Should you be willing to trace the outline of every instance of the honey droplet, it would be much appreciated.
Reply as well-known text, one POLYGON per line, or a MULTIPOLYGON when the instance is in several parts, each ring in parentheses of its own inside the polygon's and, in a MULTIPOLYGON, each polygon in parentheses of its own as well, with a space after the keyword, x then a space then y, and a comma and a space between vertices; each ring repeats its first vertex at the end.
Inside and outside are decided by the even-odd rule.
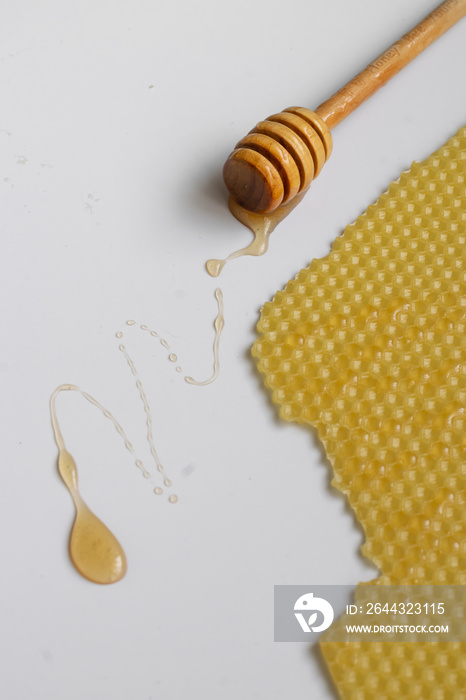
POLYGON ((70 555, 74 565, 81 575, 93 582, 101 584, 115 583, 123 578, 127 569, 126 557, 124 551, 116 538, 103 522, 89 509, 79 494, 77 483, 77 471, 74 459, 66 450, 60 450, 58 464, 59 472, 73 499, 76 510, 76 515, 71 534, 69 546, 70 555))

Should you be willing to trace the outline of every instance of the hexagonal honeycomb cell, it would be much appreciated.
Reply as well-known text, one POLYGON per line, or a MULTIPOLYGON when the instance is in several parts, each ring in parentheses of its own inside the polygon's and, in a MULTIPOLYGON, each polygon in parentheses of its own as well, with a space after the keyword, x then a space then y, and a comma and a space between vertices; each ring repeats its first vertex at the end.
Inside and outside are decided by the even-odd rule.
MULTIPOLYGON (((259 337, 251 350, 284 420, 314 425, 334 468, 333 485, 346 495, 367 536, 362 550, 382 571, 375 584, 466 584, 466 126, 425 161, 415 163, 335 241, 329 255, 310 264, 264 305, 258 327, 259 337)), ((347 700, 424 699, 455 700, 466 699, 466 645, 458 643, 323 643, 323 653, 341 697, 347 700)))

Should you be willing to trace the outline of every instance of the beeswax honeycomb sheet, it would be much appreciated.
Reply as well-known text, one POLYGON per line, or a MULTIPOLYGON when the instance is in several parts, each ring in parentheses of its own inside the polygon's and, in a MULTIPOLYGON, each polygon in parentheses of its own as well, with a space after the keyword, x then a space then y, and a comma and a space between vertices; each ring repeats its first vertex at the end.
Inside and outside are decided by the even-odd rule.
MULTIPOLYGON (((333 485, 346 495, 365 532, 363 551, 382 571, 377 584, 466 584, 466 126, 423 163, 416 162, 335 241, 329 256, 314 261, 263 307, 253 354, 284 420, 314 425, 333 465, 333 485)), ((418 699, 457 700, 466 699, 466 645, 458 643, 324 643, 320 645, 342 700, 418 699)))

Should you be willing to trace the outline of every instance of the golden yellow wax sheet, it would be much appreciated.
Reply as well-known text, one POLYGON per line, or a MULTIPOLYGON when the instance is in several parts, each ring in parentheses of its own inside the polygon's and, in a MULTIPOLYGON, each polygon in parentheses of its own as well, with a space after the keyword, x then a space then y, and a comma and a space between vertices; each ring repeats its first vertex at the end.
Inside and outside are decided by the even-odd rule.
MULTIPOLYGON (((380 584, 466 584, 466 126, 423 163, 415 163, 335 241, 329 256, 314 261, 263 307, 253 354, 284 420, 314 425, 333 465, 333 485, 346 495, 366 535, 363 553, 381 569, 380 584)), ((458 643, 323 643, 323 653, 342 700, 424 699, 461 700, 466 699, 466 645, 458 643)))

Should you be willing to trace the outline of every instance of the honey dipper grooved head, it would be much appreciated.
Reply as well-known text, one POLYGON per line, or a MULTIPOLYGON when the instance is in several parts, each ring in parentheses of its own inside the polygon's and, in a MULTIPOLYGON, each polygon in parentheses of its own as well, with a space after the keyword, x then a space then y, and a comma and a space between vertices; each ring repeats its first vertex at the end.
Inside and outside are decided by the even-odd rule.
POLYGON ((273 115, 261 122, 244 138, 237 145, 226 161, 223 172, 224 181, 232 199, 246 209, 253 212, 266 214, 291 201, 297 194, 306 190, 317 175, 328 158, 332 149, 332 140, 329 128, 317 114, 305 108, 291 107, 278 114, 273 115))

